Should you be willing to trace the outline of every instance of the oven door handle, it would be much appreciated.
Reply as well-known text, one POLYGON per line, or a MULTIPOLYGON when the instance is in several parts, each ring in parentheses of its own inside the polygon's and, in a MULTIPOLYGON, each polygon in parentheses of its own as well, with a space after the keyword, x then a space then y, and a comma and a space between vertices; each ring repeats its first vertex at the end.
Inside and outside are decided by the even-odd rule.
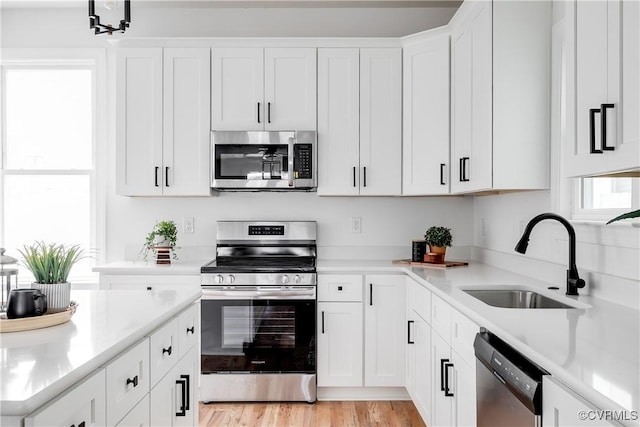
POLYGON ((268 299, 316 299, 316 287, 299 287, 282 289, 282 287, 263 287, 245 286, 241 288, 227 287, 204 287, 202 290, 202 299, 206 300, 211 299, 244 299, 248 300, 255 299, 261 300, 268 299))

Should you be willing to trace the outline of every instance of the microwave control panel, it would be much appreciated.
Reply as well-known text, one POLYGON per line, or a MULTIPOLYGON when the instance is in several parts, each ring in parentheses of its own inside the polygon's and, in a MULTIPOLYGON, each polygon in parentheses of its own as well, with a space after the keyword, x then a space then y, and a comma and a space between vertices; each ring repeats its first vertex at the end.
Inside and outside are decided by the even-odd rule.
POLYGON ((312 144, 294 144, 294 179, 312 179, 313 174, 312 157, 312 144))

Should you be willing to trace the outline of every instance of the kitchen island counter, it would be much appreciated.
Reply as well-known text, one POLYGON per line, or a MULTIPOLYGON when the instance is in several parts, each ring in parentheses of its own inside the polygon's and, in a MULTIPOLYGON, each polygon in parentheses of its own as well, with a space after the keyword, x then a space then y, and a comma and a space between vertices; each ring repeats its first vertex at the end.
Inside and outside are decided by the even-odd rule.
POLYGON ((53 327, 21 332, 3 333, 0 338, 0 347, 2 354, 0 369, 0 415, 3 422, 14 423, 49 401, 124 351, 197 300, 202 292, 187 289, 178 291, 167 290, 157 291, 102 291, 96 290, 72 291, 71 298, 78 303, 77 311, 69 322, 53 327))

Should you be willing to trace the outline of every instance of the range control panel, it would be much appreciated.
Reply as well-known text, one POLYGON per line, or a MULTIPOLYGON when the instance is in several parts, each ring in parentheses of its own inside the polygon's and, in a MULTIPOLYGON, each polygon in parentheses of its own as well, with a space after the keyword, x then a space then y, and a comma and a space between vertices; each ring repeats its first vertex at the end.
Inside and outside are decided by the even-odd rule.
POLYGON ((252 236, 271 235, 285 235, 285 229, 284 225, 248 225, 248 235, 252 236))

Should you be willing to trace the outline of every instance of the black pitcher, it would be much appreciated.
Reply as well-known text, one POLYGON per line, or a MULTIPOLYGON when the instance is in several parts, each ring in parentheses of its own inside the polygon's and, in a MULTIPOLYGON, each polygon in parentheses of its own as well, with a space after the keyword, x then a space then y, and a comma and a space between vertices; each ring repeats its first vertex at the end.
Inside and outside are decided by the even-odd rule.
POLYGON ((9 296, 7 308, 7 318, 9 319, 22 318, 43 315, 47 310, 47 304, 46 297, 39 289, 24 288, 12 290, 9 296))

